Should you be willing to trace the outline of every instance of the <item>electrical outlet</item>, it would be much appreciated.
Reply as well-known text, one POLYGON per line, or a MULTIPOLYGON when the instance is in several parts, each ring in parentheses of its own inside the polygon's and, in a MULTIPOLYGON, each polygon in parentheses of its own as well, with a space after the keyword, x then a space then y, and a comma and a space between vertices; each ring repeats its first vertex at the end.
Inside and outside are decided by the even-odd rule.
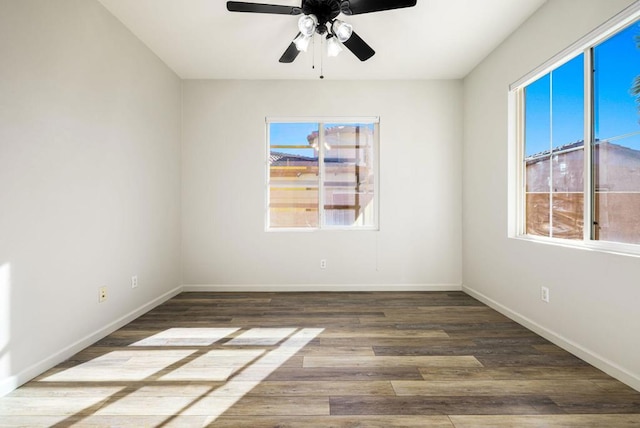
POLYGON ((107 287, 105 286, 99 288, 99 303, 105 302, 107 299, 107 287))
POLYGON ((326 269, 327 265, 327 260, 325 259, 321 259, 320 262, 320 268, 322 269, 326 269))
POLYGON ((549 303, 550 299, 550 292, 548 287, 543 287, 545 286, 541 287, 541 300, 547 303, 549 303))
POLYGON ((137 288, 138 286, 138 279, 137 275, 135 275, 131 277, 131 288, 137 288))

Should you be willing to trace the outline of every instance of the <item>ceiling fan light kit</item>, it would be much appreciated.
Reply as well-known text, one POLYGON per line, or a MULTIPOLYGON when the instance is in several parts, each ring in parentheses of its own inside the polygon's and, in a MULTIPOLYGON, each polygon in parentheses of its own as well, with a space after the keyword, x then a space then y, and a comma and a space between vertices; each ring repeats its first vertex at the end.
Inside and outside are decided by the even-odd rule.
POLYGON ((297 37, 294 39, 293 43, 298 51, 302 51, 306 52, 310 43, 312 37, 311 36, 307 36, 302 33, 299 33, 297 37))
POLYGON ((336 36, 341 43, 346 42, 351 36, 353 32, 353 27, 349 24, 337 19, 332 22, 331 29, 332 34, 336 36))
POLYGON ((341 14, 349 16, 416 6, 417 0, 302 0, 300 7, 232 1, 227 1, 227 9, 232 12, 239 12, 292 15, 302 15, 298 21, 298 28, 299 32, 279 60, 282 63, 293 63, 301 50, 306 52, 315 32, 324 37, 326 33, 327 56, 336 56, 342 51, 344 46, 348 49, 361 61, 366 61, 376 53, 353 29, 351 25, 336 18, 341 14))
POLYGON ((343 49, 340 42, 339 42, 338 38, 333 35, 328 35, 327 38, 327 55, 330 57, 334 57, 338 55, 343 49))
POLYGON ((299 19, 298 24, 299 31, 306 37, 311 37, 317 29, 318 24, 318 20, 316 16, 312 14, 308 15, 304 15, 299 19))

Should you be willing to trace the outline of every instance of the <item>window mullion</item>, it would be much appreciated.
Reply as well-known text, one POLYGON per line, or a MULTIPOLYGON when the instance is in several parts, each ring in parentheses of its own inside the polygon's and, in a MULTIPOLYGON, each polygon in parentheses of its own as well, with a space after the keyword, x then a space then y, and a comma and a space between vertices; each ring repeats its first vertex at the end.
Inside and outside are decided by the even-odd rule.
POLYGON ((319 225, 320 229, 325 228, 326 222, 324 206, 325 206, 325 188, 324 184, 325 178, 325 164, 324 160, 325 154, 325 123, 318 123, 318 161, 319 165, 318 172, 318 205, 319 225))
POLYGON ((517 213, 518 217, 518 226, 517 235, 523 235, 527 233, 526 226, 526 210, 527 188, 526 161, 524 142, 525 140, 525 119, 526 115, 525 92, 525 88, 520 88, 517 92, 517 108, 519 113, 516 118, 517 122, 517 141, 521 142, 517 147, 517 154, 519 162, 518 169, 518 175, 520 182, 517 187, 521 190, 518 193, 518 209, 517 213))
POLYGON ((584 53, 584 165, 583 174, 584 209, 583 207, 584 219, 583 236, 585 241, 589 241, 593 239, 594 235, 593 210, 593 199, 595 196, 593 182, 593 166, 592 157, 594 132, 593 121, 594 117, 593 102, 593 89, 594 91, 593 78, 594 67, 593 58, 593 48, 587 48, 584 53))
POLYGON ((550 142, 549 149, 549 218, 549 237, 553 237, 554 225, 553 218, 554 188, 554 176, 553 172, 554 152, 553 117, 553 79, 554 75, 553 71, 550 73, 549 86, 549 138, 550 142))

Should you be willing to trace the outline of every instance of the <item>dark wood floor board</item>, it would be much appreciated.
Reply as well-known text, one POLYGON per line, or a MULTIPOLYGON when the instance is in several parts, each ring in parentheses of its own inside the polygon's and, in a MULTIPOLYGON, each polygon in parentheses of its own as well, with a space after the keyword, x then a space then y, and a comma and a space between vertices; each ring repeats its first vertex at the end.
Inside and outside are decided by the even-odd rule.
POLYGON ((224 417, 218 419, 209 426, 219 428, 236 428, 240 427, 263 428, 426 428, 455 428, 448 416, 400 416, 396 415, 386 416, 377 415, 375 416, 331 416, 309 417, 295 417, 279 418, 265 417, 258 420, 254 418, 224 417))
POLYGON ((328 381, 334 380, 345 381, 369 381, 392 380, 419 380, 423 379, 417 367, 376 367, 334 368, 310 368, 296 369, 282 368, 275 371, 266 379, 270 381, 302 381, 306 380, 321 381, 319 380, 328 381))
MULTIPOLYGON (((356 346, 385 347, 402 347, 406 345, 408 347, 422 347, 434 341, 434 346, 438 346, 435 343, 441 343, 440 339, 446 339, 446 334, 439 338, 402 338, 380 337, 367 337, 365 334, 359 337, 341 338, 339 337, 335 338, 319 339, 319 344, 322 346, 347 346, 351 345, 356 346)), ((473 346, 473 344, 469 342, 469 346, 473 346)))
MULTIPOLYGON (((555 367, 545 366, 513 367, 493 367, 471 368, 421 368, 420 372, 423 378, 427 381, 484 380, 577 380, 585 379, 591 381, 604 380, 610 381, 612 379, 603 372, 591 366, 574 366, 570 367, 564 366, 555 367)), ((612 382, 619 383, 617 380, 612 382)))
POLYGON ((543 395, 511 396, 443 396, 425 397, 421 396, 377 397, 364 396, 356 397, 331 397, 331 415, 441 415, 456 414, 460 415, 503 414, 565 414, 563 410, 548 397, 543 395))
POLYGON ((451 415, 450 419, 456 428, 552 428, 637 428, 640 424, 640 415, 595 415, 553 415, 495 416, 475 415, 471 416, 451 415))
POLYGON ((29 382, 0 401, 0 427, 112 427, 314 427, 318 428, 391 427, 467 428, 472 427, 640 427, 640 394, 462 292, 236 293, 189 292, 178 295, 29 382))
POLYGON ((435 356, 440 355, 459 356, 470 355, 474 356, 491 355, 543 355, 543 353, 531 346, 524 345, 520 346, 451 346, 444 345, 438 346, 431 346, 427 345, 418 347, 406 346, 398 346, 394 347, 386 346, 374 346, 373 349, 377 356, 435 356))
POLYGON ((636 393, 609 393, 595 395, 583 390, 578 390, 571 394, 549 394, 550 398, 567 413, 580 414, 591 414, 602 413, 606 414, 627 413, 640 413, 640 394, 636 393))
MULTIPOLYGON (((426 313, 408 313, 401 317, 397 316, 392 316, 385 312, 385 317, 380 317, 362 316, 358 318, 361 325, 379 325, 384 326, 392 323, 399 324, 409 324, 426 323, 430 322, 444 324, 457 324, 464 320, 454 314, 450 314, 444 313, 440 314, 426 313)), ((487 314, 478 314, 468 317, 469 320, 492 322, 503 322, 504 318, 503 315, 486 313, 487 314)))
POLYGON ((409 339, 418 339, 446 338, 450 337, 443 330, 399 330, 391 328, 373 326, 361 326, 357 327, 335 327, 325 330, 318 335, 319 339, 342 338, 388 338, 404 340, 409 339))
POLYGON ((478 380, 464 381, 460 380, 442 381, 392 381, 391 383, 397 396, 438 396, 447 395, 466 396, 533 395, 562 396, 579 394, 584 395, 587 399, 603 395, 603 390, 598 385, 588 380, 570 380, 566 379, 548 380, 478 380))
POLYGON ((480 355, 476 358, 486 367, 517 367, 540 366, 556 367, 577 366, 585 366, 589 364, 568 353, 557 355, 514 355, 510 354, 492 355, 480 355))
POLYGON ((339 315, 332 317, 318 317, 305 315, 297 319, 289 319, 291 318, 282 319, 266 317, 248 317, 243 315, 232 318, 230 324, 242 327, 286 327, 294 325, 297 327, 319 327, 323 328, 334 327, 347 327, 360 324, 358 317, 343 317, 339 315))

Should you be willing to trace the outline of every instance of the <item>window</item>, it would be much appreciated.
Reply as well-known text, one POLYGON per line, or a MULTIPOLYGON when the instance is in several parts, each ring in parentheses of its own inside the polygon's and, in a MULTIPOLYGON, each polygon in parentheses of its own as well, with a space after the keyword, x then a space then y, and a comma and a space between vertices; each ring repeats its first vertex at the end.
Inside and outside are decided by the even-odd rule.
POLYGON ((300 229, 377 229, 377 180, 378 118, 360 118, 356 119, 334 119, 319 121, 299 121, 267 119, 268 134, 267 219, 267 230, 300 229))
POLYGON ((581 55, 536 80, 524 89, 525 105, 525 132, 524 139, 525 151, 526 233, 534 235, 573 239, 582 239, 583 235, 583 135, 584 131, 583 110, 584 105, 583 88, 583 56, 581 55))
MULTIPOLYGON (((586 37, 542 67, 512 86, 511 94, 515 108, 515 140, 518 144, 517 194, 514 200, 517 205, 517 235, 561 239, 566 241, 601 245, 640 244, 640 20, 640 7, 636 6, 631 10, 627 10, 609 25, 586 37)), ((631 251, 640 253, 640 248, 634 246, 631 251)))

